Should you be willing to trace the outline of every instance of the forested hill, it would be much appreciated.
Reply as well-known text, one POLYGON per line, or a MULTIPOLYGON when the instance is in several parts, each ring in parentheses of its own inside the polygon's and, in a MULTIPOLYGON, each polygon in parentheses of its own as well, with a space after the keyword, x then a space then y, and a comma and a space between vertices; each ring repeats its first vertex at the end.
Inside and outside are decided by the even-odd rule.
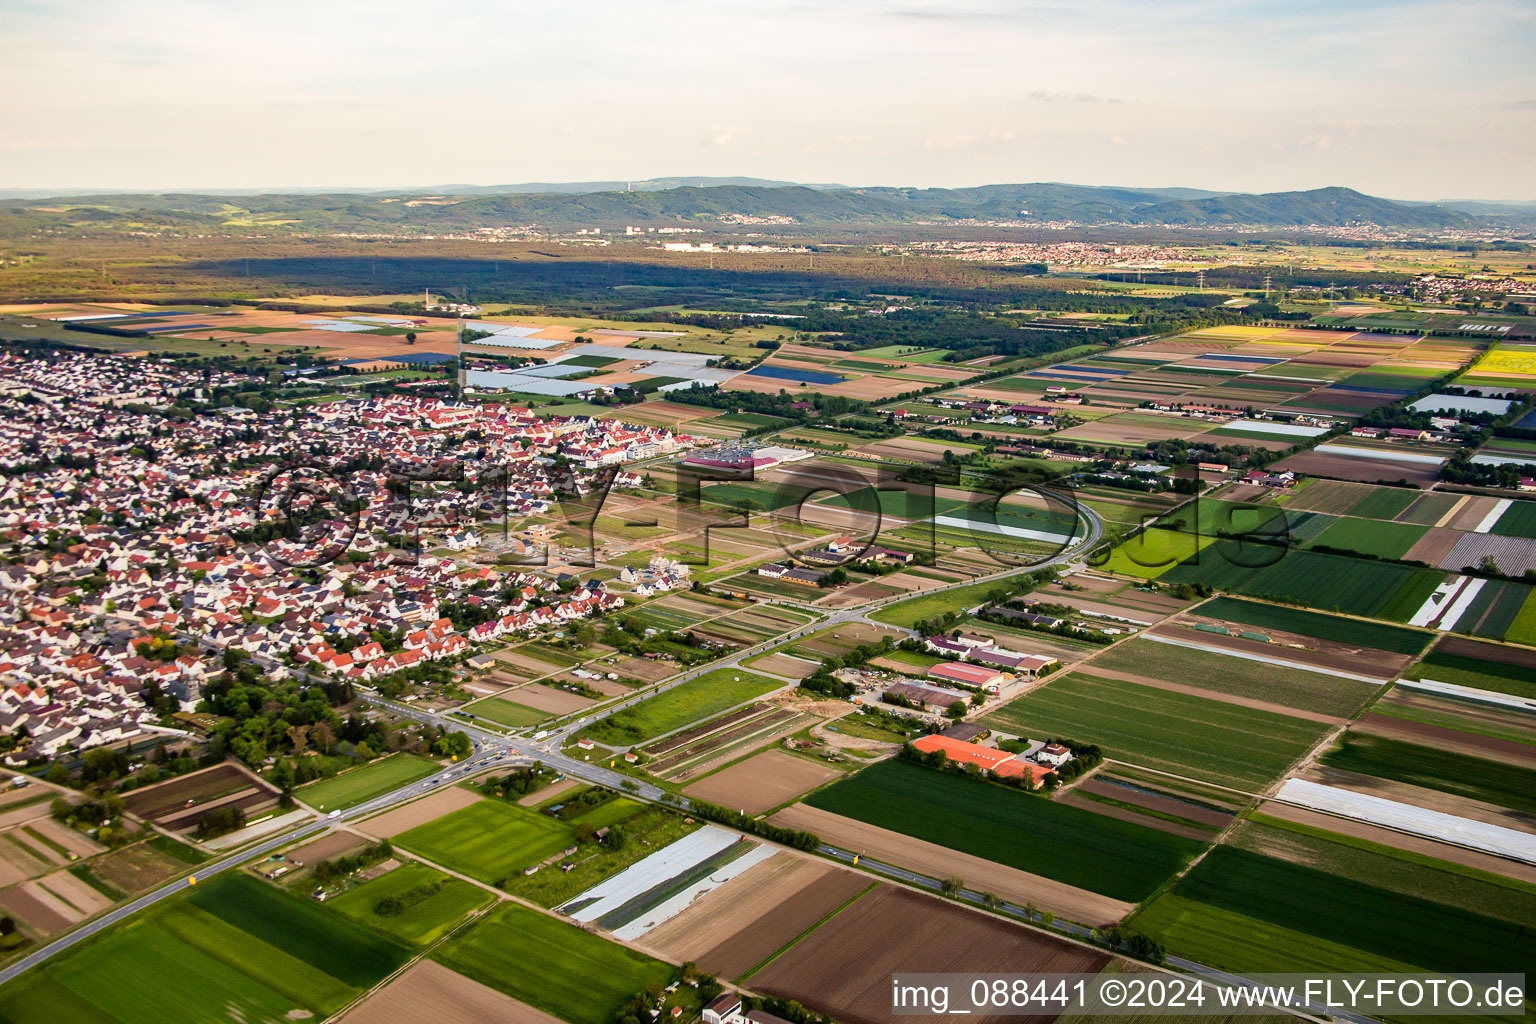
POLYGON ((1399 203, 1339 187, 1269 194, 1208 193, 1187 189, 1104 188, 1045 183, 989 186, 961 189, 845 188, 768 184, 728 184, 627 191, 523 192, 432 197, 416 194, 112 195, 0 201, 0 233, 7 236, 74 227, 110 231, 120 226, 198 229, 220 227, 279 233, 348 232, 431 233, 513 225, 538 225, 553 228, 726 224, 746 220, 807 229, 913 224, 943 225, 978 221, 1035 224, 1069 221, 1086 226, 1122 224, 1192 228, 1243 226, 1279 228, 1365 224, 1404 229, 1456 229, 1494 223, 1478 216, 1438 205, 1399 203))

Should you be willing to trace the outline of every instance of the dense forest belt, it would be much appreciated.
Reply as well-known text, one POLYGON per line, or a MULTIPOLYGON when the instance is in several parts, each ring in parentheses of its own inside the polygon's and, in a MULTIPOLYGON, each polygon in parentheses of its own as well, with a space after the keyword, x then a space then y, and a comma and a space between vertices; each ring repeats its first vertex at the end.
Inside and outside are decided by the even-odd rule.
POLYGON ((1092 280, 1034 277, 1014 269, 939 258, 898 258, 855 249, 822 253, 666 253, 641 246, 616 245, 605 249, 534 243, 487 243, 447 240, 398 241, 321 238, 26 238, 11 250, 19 259, 0 267, 0 301, 117 300, 163 297, 280 298, 319 293, 359 294, 415 293, 429 285, 439 291, 467 289, 473 301, 542 303, 559 299, 562 306, 599 311, 698 301, 792 301, 898 294, 928 299, 996 304, 1026 301, 1035 308, 1132 310, 1151 303, 1108 291, 1092 280))

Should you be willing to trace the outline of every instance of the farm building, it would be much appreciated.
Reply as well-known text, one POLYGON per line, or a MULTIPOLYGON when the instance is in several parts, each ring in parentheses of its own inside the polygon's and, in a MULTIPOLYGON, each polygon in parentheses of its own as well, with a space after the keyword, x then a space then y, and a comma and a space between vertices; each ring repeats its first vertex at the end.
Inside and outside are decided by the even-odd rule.
POLYGON ((756 573, 767 578, 785 580, 807 586, 818 587, 825 574, 812 570, 793 568, 776 563, 769 563, 757 568, 756 573))
POLYGON ((990 733, 990 729, 985 725, 975 722, 959 722, 942 731, 942 735, 950 739, 968 742, 973 742, 986 737, 990 733))
POLYGON ((925 753, 941 750, 949 760, 962 764, 976 764, 984 771, 992 771, 1002 778, 1030 777, 1033 783, 1037 784, 1049 773, 1048 769, 1009 752, 958 740, 942 734, 924 736, 913 742, 915 748, 925 753))
POLYGON ((1001 685, 1011 679, 1009 674, 992 667, 954 663, 943 663, 929 668, 928 675, 933 678, 943 679, 996 692, 1001 685))
POLYGON ((934 707, 946 710, 955 705, 968 703, 969 695, 962 692, 931 687, 910 683, 897 683, 890 686, 884 691, 886 695, 892 695, 905 699, 920 708, 934 707))

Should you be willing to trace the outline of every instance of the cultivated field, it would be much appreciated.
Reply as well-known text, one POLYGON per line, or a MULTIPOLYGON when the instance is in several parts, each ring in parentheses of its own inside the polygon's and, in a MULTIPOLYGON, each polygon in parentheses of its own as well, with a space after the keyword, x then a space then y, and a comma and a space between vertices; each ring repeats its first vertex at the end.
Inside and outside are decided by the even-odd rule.
MULTIPOLYGON (((796 1001, 851 1024, 886 1024, 890 1019, 892 974, 902 972, 1095 972, 1107 962, 1107 957, 987 915, 893 886, 881 885, 829 920, 750 978, 754 989, 796 1001)), ((993 1022, 1018 1021, 1032 1018, 981 1015, 970 1019, 993 1022)))
POLYGON ((810 806, 1121 900, 1136 901, 1146 896, 1201 848, 1199 843, 1009 788, 893 759, 879 762, 807 798, 810 806))
POLYGON ((801 802, 778 812, 769 819, 773 824, 815 832, 825 843, 887 863, 894 864, 934 878, 961 877, 970 888, 991 893, 1022 906, 1032 902, 1067 919, 1096 924, 1111 924, 1134 910, 1134 902, 1115 899, 1041 875, 1010 867, 945 846, 813 807, 801 802))
POLYGON ((560 1019, 516 1000, 498 991, 455 972, 432 960, 420 960, 381 989, 371 994, 341 1018, 341 1024, 408 1024, 427 1020, 434 1024, 484 1024, 489 1020, 501 1024, 564 1024, 560 1019))
POLYGON ((419 863, 406 862, 381 876, 349 889, 325 903, 329 909, 367 927, 384 932, 414 946, 425 946, 440 938, 469 913, 494 901, 492 894, 419 863), (381 901, 392 898, 401 901, 406 909, 394 914, 380 914, 377 909, 381 901))
POLYGON ((396 754, 298 789, 295 794, 298 799, 318 810, 327 811, 349 807, 375 798, 435 773, 441 766, 435 762, 407 754, 396 754))
POLYGON ((675 969, 551 916, 505 902, 433 952, 432 958, 457 972, 571 1024, 608 1024, 621 1006, 651 982, 667 984, 675 969))
MULTIPOLYGON (((1094 658, 1087 670, 1109 669, 1157 680, 1178 680, 1209 692, 1215 699, 1225 695, 1264 701, 1268 704, 1330 716, 1347 717, 1359 709, 1379 689, 1378 684, 1256 660, 1259 656, 1283 659, 1296 652, 1275 645, 1246 643, 1245 648, 1230 639, 1225 646, 1253 654, 1251 658, 1137 637, 1094 658)), ((1184 643, 1199 643, 1216 648, 1224 638, 1193 631, 1178 631, 1171 634, 1184 643)))
POLYGON ((506 803, 490 800, 482 800, 399 834, 393 839, 398 845, 429 860, 461 872, 481 881, 494 884, 559 853, 573 843, 571 830, 556 819, 506 803))
POLYGON ((616 713, 588 727, 583 733, 597 742, 608 745, 628 746, 671 731, 786 685, 781 681, 740 669, 719 669, 668 690, 635 706, 616 713))
POLYGON ((328 1016, 395 970, 408 956, 406 947, 327 912, 321 905, 294 897, 244 874, 222 876, 100 935, 0 988, 0 1017, 17 1021, 67 1020, 74 1024, 160 1024, 170 1021, 220 1020, 279 1021, 328 1016))
POLYGON ((1279 777, 1321 737, 1326 727, 1318 722, 1142 684, 1095 676, 1090 668, 1052 679, 1048 685, 1024 695, 984 719, 993 728, 1030 737, 1069 736, 1099 745, 1109 758, 1248 792, 1258 791, 1279 777))
POLYGON ((777 750, 769 750, 738 762, 695 782, 684 789, 686 795, 735 809, 751 815, 757 815, 788 802, 808 791, 841 775, 839 770, 777 750))
POLYGON ((359 830, 375 838, 391 838, 445 815, 479 802, 482 798, 472 790, 458 786, 446 786, 425 797, 367 819, 358 826, 359 830))
POLYGON ((866 876, 788 852, 781 852, 693 902, 684 912, 646 933, 645 943, 675 961, 694 961, 704 970, 728 979, 738 979, 872 885, 866 876))

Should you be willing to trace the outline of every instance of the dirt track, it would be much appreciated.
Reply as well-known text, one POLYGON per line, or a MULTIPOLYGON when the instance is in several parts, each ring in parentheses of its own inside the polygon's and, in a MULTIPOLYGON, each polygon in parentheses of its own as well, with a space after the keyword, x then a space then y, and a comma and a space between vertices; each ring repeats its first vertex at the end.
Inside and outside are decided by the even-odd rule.
POLYGON ((1021 905, 1032 902, 1069 919, 1097 926, 1121 920, 1136 905, 1117 900, 930 843, 797 803, 768 819, 776 825, 816 832, 826 843, 937 878, 960 876, 969 888, 989 892, 1021 905))

